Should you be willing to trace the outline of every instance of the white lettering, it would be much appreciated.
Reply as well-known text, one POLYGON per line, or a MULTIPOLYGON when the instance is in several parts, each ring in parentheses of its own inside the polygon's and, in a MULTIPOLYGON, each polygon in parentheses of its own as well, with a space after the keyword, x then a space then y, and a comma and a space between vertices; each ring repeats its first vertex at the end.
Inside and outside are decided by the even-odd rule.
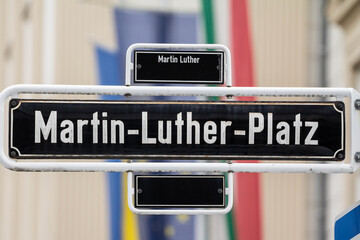
MULTIPOLYGON (((107 144, 108 142, 108 133, 107 120, 103 119, 102 122, 102 143, 107 144)), ((102 115, 102 117, 107 117, 107 112, 103 112, 102 115)))
POLYGON ((93 130, 93 142, 94 144, 98 143, 98 127, 100 123, 100 121, 98 119, 98 112, 95 112, 93 115, 93 117, 91 121, 91 123, 93 130))
POLYGON ((45 124, 41 111, 35 111, 35 143, 41 143, 41 133, 43 134, 44 140, 47 140, 51 132, 51 143, 56 143, 57 141, 57 111, 51 111, 47 123, 45 124))
POLYGON ((276 136, 276 139, 279 144, 289 145, 290 131, 290 127, 288 123, 283 121, 278 123, 276 128, 279 129, 283 129, 279 131, 276 136))
POLYGON ((221 121, 220 126, 220 144, 224 145, 225 143, 226 145, 226 128, 232 125, 232 121, 221 121))
POLYGON ((216 141, 217 137, 215 136, 209 136, 211 135, 215 135, 217 131, 217 126, 215 122, 211 121, 206 121, 204 125, 204 141, 208 144, 212 144, 216 141))
POLYGON ((200 144, 200 125, 198 121, 193 121, 192 118, 192 112, 187 112, 187 144, 192 144, 192 127, 196 128, 195 129, 195 144, 200 144))
MULTIPOLYGON (((164 56, 162 55, 158 55, 158 62, 163 63, 164 61, 164 56)), ((165 59, 166 59, 166 58, 165 57, 165 59)))
POLYGON ((295 122, 294 120, 293 125, 295 128, 295 145, 299 145, 300 143, 300 130, 302 126, 301 115, 302 114, 297 114, 295 118, 295 122))
POLYGON ((171 131, 171 121, 166 121, 166 136, 164 139, 164 131, 163 122, 165 121, 158 121, 158 139, 160 143, 165 144, 171 144, 171 136, 172 138, 171 131))
POLYGON ((190 56, 180 56, 180 63, 199 63, 200 59, 200 58, 193 57, 189 55, 190 56))
POLYGON ((63 120, 60 125, 60 127, 66 127, 66 128, 62 130, 60 134, 60 138, 63 143, 74 143, 74 123, 69 120, 63 120))
POLYGON ((272 144, 273 142, 273 113, 268 113, 267 115, 268 121, 267 128, 268 126, 267 133, 267 144, 272 144))
POLYGON ((175 124, 177 127, 177 144, 182 144, 182 126, 184 125, 184 121, 182 119, 182 114, 181 112, 177 114, 177 120, 175 120, 175 124))
POLYGON ((171 55, 168 57, 164 57, 164 55, 158 55, 158 63, 178 63, 178 58, 173 55, 171 55))
POLYGON ((111 123, 111 144, 115 144, 116 142, 116 137, 117 133, 116 129, 118 126, 119 132, 118 130, 119 136, 119 144, 123 144, 124 142, 124 123, 120 120, 111 120, 110 125, 111 123))
POLYGON ((83 126, 88 124, 88 120, 77 120, 77 143, 83 143, 83 126))
POLYGON ((314 122, 306 121, 305 124, 306 127, 311 127, 311 128, 308 134, 305 139, 305 145, 318 145, 318 140, 314 140, 312 139, 318 127, 318 122, 314 122))
POLYGON ((263 114, 254 112, 250 112, 249 115, 249 144, 254 144, 255 142, 255 133, 258 133, 263 131, 264 127, 264 118, 263 114), (256 124, 256 120, 258 120, 258 123, 256 127, 256 124))
POLYGON ((142 112, 142 143, 145 144, 156 144, 156 138, 148 138, 148 113, 146 112, 142 112))

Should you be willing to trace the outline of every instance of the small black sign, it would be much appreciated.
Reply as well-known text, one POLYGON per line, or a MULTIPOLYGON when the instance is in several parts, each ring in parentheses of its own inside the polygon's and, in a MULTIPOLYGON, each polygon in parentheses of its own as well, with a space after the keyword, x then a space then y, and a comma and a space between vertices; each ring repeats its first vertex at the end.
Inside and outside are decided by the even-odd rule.
POLYGON ((135 178, 135 207, 148 208, 159 208, 157 207, 166 208, 176 207, 178 208, 182 207, 193 208, 216 208, 225 207, 225 185, 224 181, 225 177, 224 175, 150 175, 143 176, 137 175, 135 178))
POLYGON ((138 50, 134 51, 135 59, 134 83, 174 83, 197 84, 223 84, 224 79, 224 53, 216 51, 207 51, 203 52, 199 51, 194 52, 174 51, 143 51, 138 50))
POLYGON ((163 159, 202 159, 206 160, 241 159, 259 159, 328 160, 343 160, 345 156, 345 124, 344 103, 340 102, 195 102, 170 102, 106 101, 26 100, 12 99, 10 103, 10 156, 14 158, 88 158, 163 159))

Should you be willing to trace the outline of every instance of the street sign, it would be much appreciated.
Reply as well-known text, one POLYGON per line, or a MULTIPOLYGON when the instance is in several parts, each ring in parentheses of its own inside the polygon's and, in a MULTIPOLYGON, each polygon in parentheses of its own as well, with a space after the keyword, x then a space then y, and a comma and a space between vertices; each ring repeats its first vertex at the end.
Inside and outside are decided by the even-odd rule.
POLYGON ((97 101, 37 100, 11 99, 10 104, 10 130, 9 157, 14 158, 85 158, 172 159, 200 159, 211 160, 236 159, 289 160, 343 160, 345 156, 345 107, 343 102, 189 102, 179 102, 97 101))
POLYGON ((198 84, 224 84, 224 53, 219 51, 194 51, 190 52, 180 51, 154 51, 136 50, 134 53, 134 62, 135 66, 134 75, 134 83, 175 83, 198 84))
POLYGON ((160 207, 165 208, 173 207, 180 208, 218 208, 225 207, 225 175, 145 175, 135 175, 135 207, 148 208, 160 207))
POLYGON ((357 203, 352 206, 343 213, 336 218, 335 227, 335 240, 352 239, 360 239, 360 201, 357 202, 357 203))

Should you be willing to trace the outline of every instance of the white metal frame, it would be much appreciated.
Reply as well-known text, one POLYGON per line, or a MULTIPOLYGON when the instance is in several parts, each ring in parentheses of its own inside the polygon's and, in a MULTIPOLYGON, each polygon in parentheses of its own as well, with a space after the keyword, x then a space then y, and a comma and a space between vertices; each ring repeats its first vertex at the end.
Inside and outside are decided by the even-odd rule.
POLYGON ((106 171, 126 172, 128 171, 141 172, 156 172, 160 171, 171 172, 177 172, 181 171, 192 172, 200 171, 205 172, 261 172, 306 173, 353 173, 359 168, 359 164, 355 160, 356 153, 360 151, 360 111, 355 109, 354 101, 360 98, 360 94, 355 90, 351 88, 271 88, 249 87, 185 87, 143 86, 100 86, 78 85, 14 85, 3 90, 0 94, 0 133, 2 137, 5 133, 5 118, 9 117, 5 110, 5 106, 11 98, 15 97, 19 94, 62 94, 85 95, 110 95, 143 96, 233 96, 306 97, 337 97, 338 99, 349 98, 352 106, 346 106, 346 110, 350 112, 351 120, 350 127, 351 131, 350 156, 350 163, 341 162, 313 163, 283 163, 279 162, 273 163, 208 163, 188 162, 190 163, 178 162, 136 162, 132 163, 124 162, 49 162, 28 160, 20 162, 10 158, 5 151, 5 136, 0 138, 0 162, 9 169, 21 171, 106 171))
POLYGON ((359 168, 359 164, 355 160, 356 153, 360 151, 359 141, 360 135, 360 111, 355 109, 355 100, 360 99, 360 94, 352 88, 276 88, 222 87, 173 87, 131 86, 103 86, 69 85, 15 85, 5 89, 0 94, 0 161, 7 169, 22 171, 105 171, 128 172, 128 202, 130 210, 138 214, 227 214, 233 206, 233 172, 259 172, 314 173, 353 173, 359 168), (78 162, 48 162, 28 160, 21 162, 11 159, 5 152, 5 124, 5 118, 9 118, 5 111, 5 106, 10 100, 19 94, 54 94, 103 95, 148 96, 262 96, 319 97, 325 97, 350 98, 350 107, 351 124, 350 163, 341 162, 321 163, 237 163, 228 162, 226 163, 172 162, 78 162), (219 209, 149 209, 135 208, 133 202, 132 172, 229 172, 227 193, 228 197, 227 207, 219 209))
POLYGON ((67 171, 128 172, 128 204, 131 211, 140 214, 227 214, 233 206, 233 172, 266 172, 289 173, 354 173, 359 167, 359 163, 355 160, 360 158, 360 138, 360 111, 355 109, 355 101, 360 99, 360 94, 352 88, 272 88, 250 87, 232 87, 231 76, 231 53, 225 46, 216 44, 135 44, 129 47, 126 56, 126 67, 125 86, 100 86, 78 85, 15 85, 7 88, 0 93, 0 162, 8 169, 20 171, 67 171), (6 130, 5 119, 9 117, 5 112, 6 106, 12 98, 16 97, 20 94, 61 94, 84 95, 113 95, 136 96, 223 96, 227 97, 248 96, 291 97, 335 97, 340 100, 344 98, 350 99, 350 106, 346 106, 346 111, 350 111, 351 143, 346 145, 350 147, 350 156, 346 157, 349 161, 319 163, 283 163, 279 162, 271 163, 261 163, 228 162, 224 163, 174 162, 86 162, 82 161, 68 162, 50 162, 29 160, 19 161, 10 158, 5 151, 5 135, 10 130, 6 130), (219 209, 149 209, 135 208, 133 201, 134 190, 133 185, 133 172, 228 172, 228 180, 226 194, 228 196, 227 207, 219 209), (131 78, 134 67, 132 60, 132 55, 135 49, 206 49, 214 49, 224 51, 224 82, 227 87, 165 86, 131 86, 131 78))

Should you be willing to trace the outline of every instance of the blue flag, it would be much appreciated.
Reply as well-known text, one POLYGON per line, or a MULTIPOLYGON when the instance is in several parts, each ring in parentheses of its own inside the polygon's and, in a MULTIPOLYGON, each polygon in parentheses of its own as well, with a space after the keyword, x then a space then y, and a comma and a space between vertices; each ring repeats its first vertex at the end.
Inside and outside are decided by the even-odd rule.
MULTIPOLYGON (((196 14, 187 14, 156 12, 132 10, 115 9, 114 11, 117 42, 118 50, 111 52, 98 46, 96 50, 99 78, 99 84, 106 85, 124 85, 126 53, 129 46, 134 43, 197 43, 197 34, 198 20, 199 16, 196 14)), ((150 216, 138 216, 139 229, 140 231, 139 235, 143 240, 182 239, 194 239, 194 216, 150 216)), ((110 216, 111 224, 110 235, 112 240, 117 240, 122 238, 122 231, 127 230, 121 228, 122 204, 121 188, 127 187, 121 184, 121 173, 108 173, 110 216)), ((110 100, 122 99, 118 96, 104 96, 103 99, 110 100)), ((166 100, 165 97, 160 99, 166 100)))

